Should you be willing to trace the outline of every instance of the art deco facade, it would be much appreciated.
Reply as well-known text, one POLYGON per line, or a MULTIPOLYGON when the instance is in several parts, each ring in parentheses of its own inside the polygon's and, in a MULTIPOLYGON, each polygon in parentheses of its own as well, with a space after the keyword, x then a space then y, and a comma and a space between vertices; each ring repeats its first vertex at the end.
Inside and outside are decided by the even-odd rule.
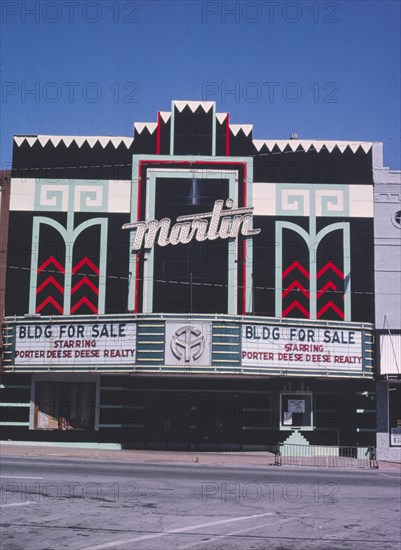
POLYGON ((374 210, 373 161, 376 143, 305 140, 254 140, 252 126, 230 124, 229 113, 218 113, 213 102, 174 102, 169 112, 159 112, 155 123, 136 123, 134 137, 15 136, 11 188, 5 336, 3 408, 3 431, 7 438, 100 441, 139 447, 198 448, 268 448, 284 440, 326 445, 358 445, 364 448, 375 443, 374 326, 374 210), (139 229, 145 231, 141 247, 134 248, 139 229))

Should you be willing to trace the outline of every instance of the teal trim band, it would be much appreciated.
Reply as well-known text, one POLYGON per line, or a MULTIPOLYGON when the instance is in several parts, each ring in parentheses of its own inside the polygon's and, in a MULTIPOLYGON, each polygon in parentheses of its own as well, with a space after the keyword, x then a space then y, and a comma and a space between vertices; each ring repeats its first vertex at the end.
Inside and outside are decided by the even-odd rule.
POLYGON ((343 222, 343 262, 344 274, 345 278, 344 281, 344 321, 351 321, 352 317, 351 304, 351 289, 352 285, 351 276, 351 249, 350 226, 350 222, 343 222))
POLYGON ((21 407, 21 408, 26 407, 30 407, 30 403, 25 403, 5 402, 1 402, 0 405, 0 407, 6 408, 21 407))
POLYGON ((234 326, 230 325, 227 330, 219 323, 212 323, 212 366, 221 365, 219 364, 228 362, 231 364, 235 365, 235 369, 239 368, 241 357, 241 332, 239 324, 234 326))
POLYGON ((148 363, 150 362, 161 366, 164 362, 165 344, 165 322, 160 322, 152 325, 139 323, 137 329, 137 345, 136 364, 138 365, 144 362, 148 363), (157 342, 149 343, 149 342, 152 337, 157 342))
MULTIPOLYGON (((153 297, 154 275, 154 248, 153 248, 145 253, 144 271, 143 292, 143 312, 150 313, 153 311, 153 297)), ((153 174, 153 173, 149 176, 148 172, 146 190, 147 190, 145 219, 150 220, 155 219, 156 185, 156 179, 153 174)))
POLYGON ((99 218, 100 232, 100 243, 99 266, 99 287, 98 306, 98 310, 99 314, 105 314, 106 287, 107 289, 107 256, 108 224, 108 218, 99 218))
MULTIPOLYGON (((227 300, 227 314, 237 314, 238 290, 238 271, 236 263, 237 252, 236 247, 236 243, 233 239, 228 242, 228 277, 227 300)), ((230 173, 223 173, 228 176, 229 184, 229 197, 233 199, 234 203, 234 207, 238 208, 238 173, 230 173)))
POLYGON ((65 267, 64 292, 64 314, 69 315, 71 311, 71 299, 72 277, 73 250, 74 236, 74 212, 69 211, 67 215, 67 227, 65 240, 66 244, 65 267), (67 247, 67 242, 69 244, 67 247))
POLYGON ((4 421, 6 422, 0 422, 0 426, 29 426, 29 422, 8 422, 4 421))
POLYGON ((34 217, 33 221, 31 253, 30 283, 29 290, 29 314, 33 315, 36 311, 36 296, 37 280, 38 258, 39 244, 40 220, 45 218, 34 217))
MULTIPOLYGON (((134 232, 130 232, 129 264, 128 283, 127 311, 135 311, 137 306, 135 292, 135 277, 137 266, 137 255, 131 253, 131 251, 135 236, 134 232)), ((133 154, 132 161, 132 172, 131 187, 130 210, 131 214, 130 219, 130 223, 138 221, 138 212, 139 174, 139 159, 133 154)))

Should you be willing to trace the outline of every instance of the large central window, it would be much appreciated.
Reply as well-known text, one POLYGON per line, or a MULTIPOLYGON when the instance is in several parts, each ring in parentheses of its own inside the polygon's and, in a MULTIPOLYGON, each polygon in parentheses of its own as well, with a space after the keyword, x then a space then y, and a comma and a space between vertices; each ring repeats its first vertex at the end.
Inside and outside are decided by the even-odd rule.
MULTIPOLYGON (((218 239, 214 241, 198 242, 194 239, 190 243, 163 247, 157 246, 154 250, 154 263, 153 310, 157 312, 198 313, 227 313, 228 263, 228 241, 218 239)), ((229 196, 229 184, 227 179, 215 179, 162 177, 156 179, 155 214, 156 219, 169 218, 174 222, 178 216, 212 211, 214 202, 219 199, 226 200, 229 196)))

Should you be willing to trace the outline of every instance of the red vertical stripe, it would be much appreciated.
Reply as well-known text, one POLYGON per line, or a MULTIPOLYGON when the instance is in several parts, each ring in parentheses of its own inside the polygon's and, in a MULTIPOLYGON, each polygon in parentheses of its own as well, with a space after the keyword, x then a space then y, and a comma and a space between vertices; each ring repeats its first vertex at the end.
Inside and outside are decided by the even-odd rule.
POLYGON ((228 156, 230 155, 230 136, 229 117, 229 113, 227 113, 226 122, 226 149, 225 153, 227 157, 228 156))
POLYGON ((156 154, 159 155, 160 155, 161 143, 161 115, 159 111, 158 113, 157 124, 156 143, 156 154))

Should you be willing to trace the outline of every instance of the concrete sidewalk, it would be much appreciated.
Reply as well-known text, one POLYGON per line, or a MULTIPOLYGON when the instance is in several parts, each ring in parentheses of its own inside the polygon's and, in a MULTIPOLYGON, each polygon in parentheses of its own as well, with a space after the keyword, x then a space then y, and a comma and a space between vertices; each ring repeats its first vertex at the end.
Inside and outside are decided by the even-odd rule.
POLYGON ((274 454, 267 452, 202 452, 155 450, 134 450, 97 448, 87 448, 76 446, 62 446, 42 443, 38 444, 29 443, 29 445, 11 442, 1 442, 0 447, 0 455, 4 456, 55 457, 84 458, 93 460, 112 461, 156 462, 165 463, 197 463, 215 465, 236 465, 241 466, 254 465, 261 466, 274 465, 275 459, 274 454))
MULTIPOLYGON (((0 442, 0 455, 5 456, 50 457, 79 458, 106 461, 124 461, 158 463, 198 463, 206 465, 253 466, 273 466, 275 462, 274 454, 266 451, 232 452, 200 452, 157 450, 130 450, 111 448, 103 448, 108 446, 103 444, 101 448, 91 448, 83 446, 65 444, 65 446, 43 442, 39 443, 7 442, 0 442)), ((378 466, 381 471, 397 472, 401 473, 401 464, 382 461, 378 461, 378 466)))

